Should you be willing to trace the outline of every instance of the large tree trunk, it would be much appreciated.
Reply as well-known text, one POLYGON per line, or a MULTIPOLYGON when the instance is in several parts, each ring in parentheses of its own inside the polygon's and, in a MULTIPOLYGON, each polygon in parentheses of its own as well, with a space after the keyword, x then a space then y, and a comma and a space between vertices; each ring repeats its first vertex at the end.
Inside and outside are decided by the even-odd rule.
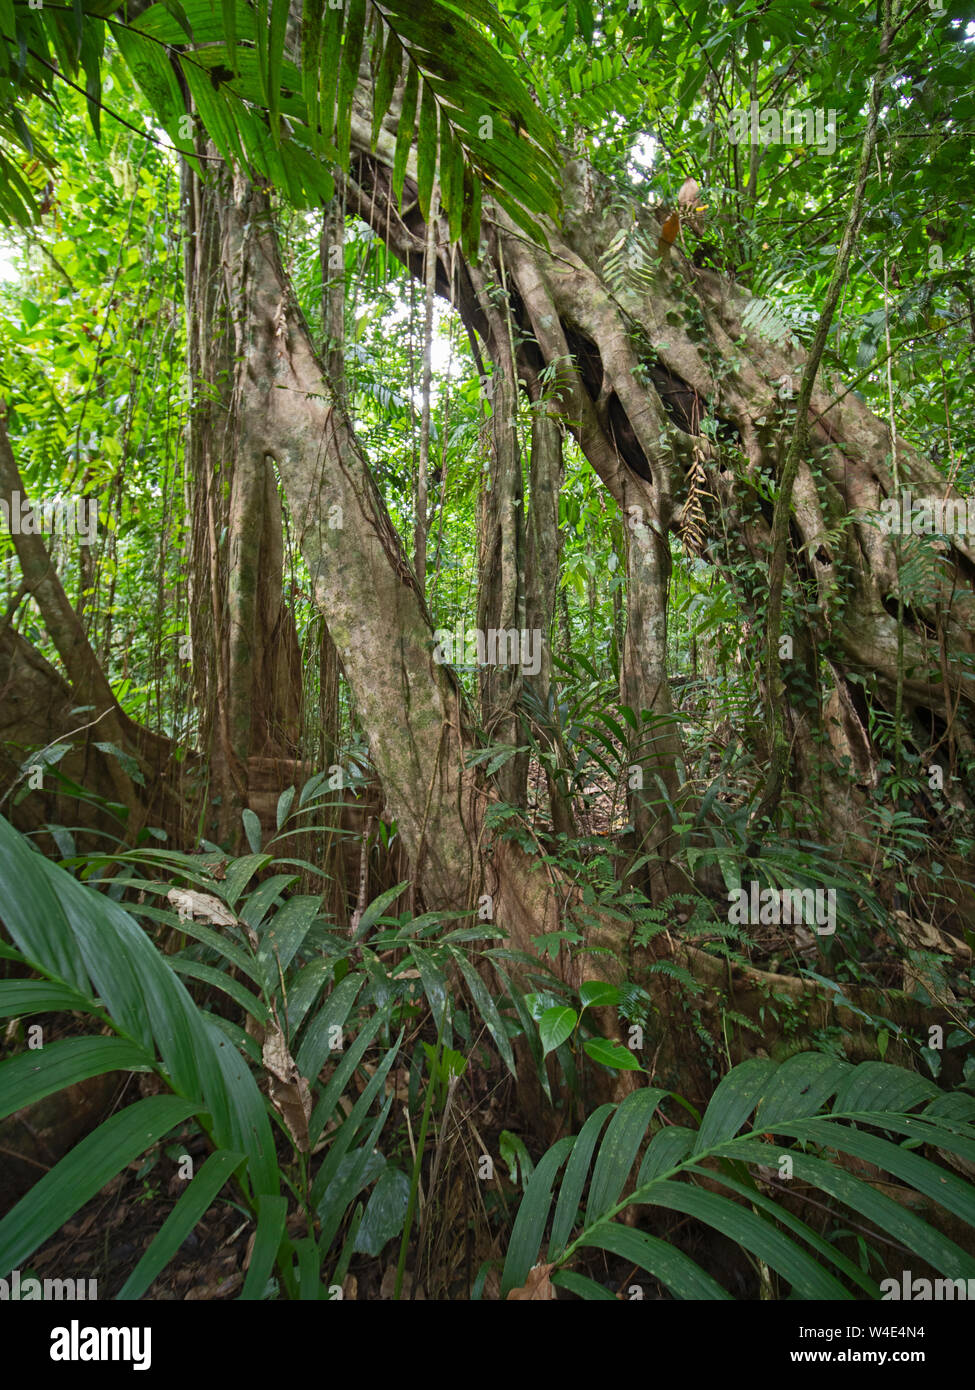
MULTIPOLYGON (((527 516, 526 563, 526 623, 528 630, 540 633, 542 639, 537 673, 526 676, 526 685, 535 697, 543 716, 538 721, 541 741, 556 758, 559 768, 568 768, 568 758, 555 715, 552 649, 552 635, 555 622, 559 577, 559 495, 563 470, 561 425, 541 401, 535 404, 532 415, 529 475, 530 503, 527 516)), ((553 831, 573 838, 577 833, 570 795, 554 769, 546 764, 546 778, 553 831)))
POLYGON ((554 905, 544 874, 530 875, 523 855, 510 843, 490 844, 482 825, 490 794, 464 762, 473 744, 470 720, 460 688, 448 665, 436 661, 431 621, 412 570, 356 440, 341 399, 332 391, 283 272, 266 199, 239 176, 219 204, 222 267, 228 299, 236 304, 234 355, 240 364, 239 428, 251 447, 273 460, 283 486, 316 601, 325 615, 369 743, 370 754, 411 861, 419 898, 427 908, 474 907, 486 893, 517 944, 523 946, 552 919, 554 905))
POLYGON ((283 521, 276 478, 259 440, 241 427, 243 379, 233 355, 236 319, 244 309, 231 295, 220 261, 221 247, 217 207, 227 196, 227 172, 212 167, 205 180, 184 168, 185 271, 190 409, 186 456, 192 534, 190 560, 191 659, 199 718, 199 744, 211 776, 211 797, 218 809, 208 824, 211 838, 238 842, 241 832, 240 811, 249 804, 248 765, 250 758, 293 758, 299 751, 302 688, 300 652, 293 614, 283 598, 283 521))

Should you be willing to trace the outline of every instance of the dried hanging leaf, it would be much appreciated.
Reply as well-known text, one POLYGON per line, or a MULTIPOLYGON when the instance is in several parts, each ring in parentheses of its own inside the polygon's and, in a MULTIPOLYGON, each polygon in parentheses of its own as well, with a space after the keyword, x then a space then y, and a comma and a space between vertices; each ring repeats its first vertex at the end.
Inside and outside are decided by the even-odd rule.
POLYGON ((678 207, 684 212, 694 207, 700 192, 700 188, 697 182, 691 177, 687 177, 684 182, 678 194, 678 207))
POLYGON ((309 1122, 312 1110, 311 1094, 307 1080, 300 1075, 297 1066, 288 1049, 284 1035, 276 1018, 265 1030, 262 1047, 262 1060, 268 1075, 270 1099, 286 1125, 300 1153, 307 1153, 309 1149, 309 1122))
POLYGON ((167 898, 173 905, 181 917, 198 918, 215 925, 232 926, 237 925, 237 918, 229 908, 215 896, 201 893, 192 890, 172 888, 167 894, 167 898))
POLYGON ((715 500, 712 493, 707 489, 707 476, 700 450, 695 446, 693 461, 687 476, 689 490, 687 499, 679 515, 678 522, 683 542, 690 553, 703 555, 706 525, 705 499, 715 500))

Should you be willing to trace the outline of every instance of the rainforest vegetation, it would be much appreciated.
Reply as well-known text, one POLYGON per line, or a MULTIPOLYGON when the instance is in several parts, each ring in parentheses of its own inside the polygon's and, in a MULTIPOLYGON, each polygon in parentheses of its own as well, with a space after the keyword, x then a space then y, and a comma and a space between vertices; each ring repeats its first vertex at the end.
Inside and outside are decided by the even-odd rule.
POLYGON ((742 0, 0 0, 0 1279, 95 1281, 102 1300, 860 1300, 975 1297, 975 236, 975 7, 943 1, 742 0))

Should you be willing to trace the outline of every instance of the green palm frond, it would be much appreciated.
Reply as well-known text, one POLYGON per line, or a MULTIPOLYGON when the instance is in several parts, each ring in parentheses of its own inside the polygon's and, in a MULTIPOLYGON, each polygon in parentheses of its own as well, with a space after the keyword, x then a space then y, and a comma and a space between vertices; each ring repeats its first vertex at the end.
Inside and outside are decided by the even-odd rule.
POLYGON ((834 1154, 874 1166, 970 1225, 975 1225, 975 1186, 919 1150, 940 1151, 970 1162, 975 1158, 975 1098, 960 1092, 948 1096, 920 1075, 878 1061, 855 1065, 817 1052, 803 1052, 782 1063, 757 1059, 739 1064, 722 1080, 697 1127, 674 1123, 652 1129, 653 1116, 673 1097, 657 1087, 636 1091, 617 1106, 606 1105, 591 1115, 577 1137, 560 1140, 538 1163, 516 1217, 503 1274, 502 1295, 524 1284, 549 1230, 547 1261, 556 1266, 551 1281, 585 1297, 605 1298, 606 1290, 572 1268, 574 1259, 587 1248, 608 1251, 642 1268, 678 1298, 727 1299, 732 1295, 684 1253, 660 1238, 620 1224, 626 1206, 657 1207, 681 1213, 722 1233, 776 1272, 800 1299, 880 1297, 880 1286, 855 1262, 770 1195, 769 1171, 784 1190, 796 1179, 871 1224, 882 1238, 905 1247, 947 1279, 975 1278, 975 1259, 947 1236, 854 1172, 834 1154), (565 1164, 560 1187, 555 1178, 565 1164))
POLYGON ((31 8, 0 0, 0 80, 6 88, 11 112, 0 125, 0 215, 9 222, 29 222, 35 211, 30 175, 46 159, 27 123, 31 97, 54 101, 60 80, 84 90, 96 135, 102 115, 101 80, 106 40, 111 37, 172 144, 187 157, 199 156, 197 118, 222 157, 269 181, 296 207, 318 207, 333 194, 332 170, 348 167, 356 103, 368 108, 374 147, 389 112, 398 112, 393 182, 399 197, 407 171, 416 187, 421 212, 427 216, 435 179, 452 236, 477 252, 482 187, 531 235, 539 234, 539 220, 558 211, 554 133, 501 49, 513 40, 491 4, 431 0, 420 8, 409 0, 352 0, 338 9, 326 0, 307 0, 292 33, 288 0, 262 0, 255 8, 239 0, 155 3, 129 24, 115 17, 116 2, 31 8))

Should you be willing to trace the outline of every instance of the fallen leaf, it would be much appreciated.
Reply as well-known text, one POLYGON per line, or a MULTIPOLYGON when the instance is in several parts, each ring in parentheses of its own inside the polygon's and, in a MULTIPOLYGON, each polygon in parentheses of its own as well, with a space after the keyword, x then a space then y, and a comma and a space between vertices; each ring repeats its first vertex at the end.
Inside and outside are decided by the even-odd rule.
POLYGON ((243 1283, 243 1277, 239 1272, 235 1272, 225 1279, 217 1287, 214 1291, 214 1298, 225 1296, 231 1292, 235 1291, 237 1287, 243 1283))
POLYGON ((550 1271, 555 1267, 553 1263, 535 1265, 530 1271, 525 1285, 520 1288, 511 1290, 507 1296, 507 1301, 520 1300, 553 1300, 557 1299, 557 1293, 549 1278, 550 1271))

